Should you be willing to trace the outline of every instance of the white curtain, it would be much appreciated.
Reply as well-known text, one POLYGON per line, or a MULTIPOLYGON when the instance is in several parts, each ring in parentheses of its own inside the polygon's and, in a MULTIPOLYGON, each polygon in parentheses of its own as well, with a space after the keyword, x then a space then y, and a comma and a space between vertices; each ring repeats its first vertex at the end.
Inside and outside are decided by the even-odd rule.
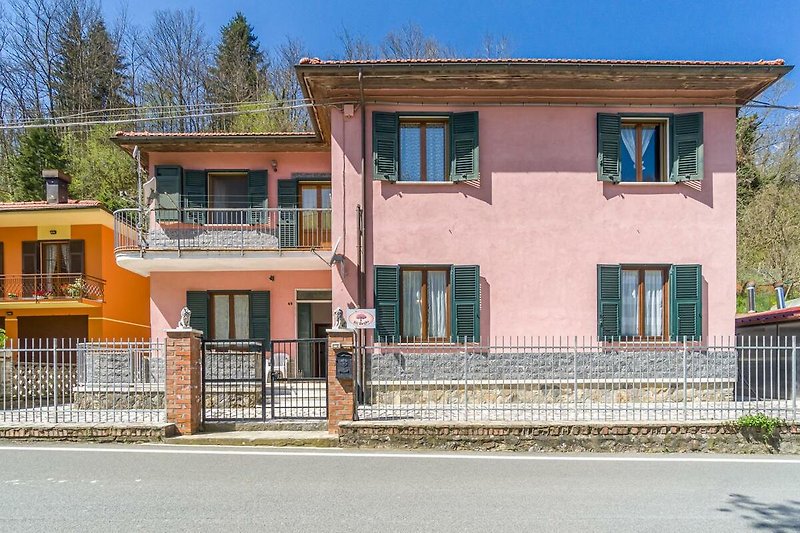
POLYGON ((659 270, 646 270, 645 275, 644 297, 645 299, 645 335, 650 336, 663 336, 663 272, 659 270))
POLYGON ((446 334, 446 272, 442 271, 429 271, 428 276, 428 336, 434 338, 444 338, 446 334))
POLYGON ((214 305, 213 304, 214 315, 214 338, 218 340, 225 340, 229 339, 230 323, 230 311, 228 295, 213 295, 214 305))
POLYGON ((638 284, 639 276, 638 271, 624 271, 623 269, 621 280, 622 285, 621 289, 622 293, 621 312, 621 335, 626 336, 635 336, 639 335, 638 326, 638 311, 639 307, 638 294, 638 284))
POLYGON ((402 275, 403 297, 403 309, 402 316, 403 320, 402 335, 408 337, 421 337, 422 333, 422 318, 421 295, 422 275, 422 271, 403 271, 402 275))
POLYGON ((237 339, 251 339, 250 330, 249 303, 250 298, 248 294, 238 294, 233 296, 234 300, 234 331, 237 339))

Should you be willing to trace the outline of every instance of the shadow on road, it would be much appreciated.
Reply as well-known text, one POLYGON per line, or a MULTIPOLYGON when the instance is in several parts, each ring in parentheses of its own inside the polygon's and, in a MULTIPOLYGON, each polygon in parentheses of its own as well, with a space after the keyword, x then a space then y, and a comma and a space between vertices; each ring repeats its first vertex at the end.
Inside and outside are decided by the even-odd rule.
POLYGON ((800 527, 800 500, 787 500, 781 503, 770 503, 758 501, 748 496, 734 493, 729 495, 728 505, 718 510, 722 512, 739 514, 748 524, 749 528, 781 532, 799 531, 800 527))

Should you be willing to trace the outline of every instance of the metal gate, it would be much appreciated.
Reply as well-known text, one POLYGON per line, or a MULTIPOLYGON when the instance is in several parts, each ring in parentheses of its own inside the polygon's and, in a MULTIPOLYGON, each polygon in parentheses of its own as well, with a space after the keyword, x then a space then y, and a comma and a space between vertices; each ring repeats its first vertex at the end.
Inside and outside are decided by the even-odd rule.
POLYGON ((205 421, 264 421, 276 419, 325 419, 327 415, 327 339, 276 340, 268 345, 264 340, 202 340, 202 392, 203 416, 205 421))

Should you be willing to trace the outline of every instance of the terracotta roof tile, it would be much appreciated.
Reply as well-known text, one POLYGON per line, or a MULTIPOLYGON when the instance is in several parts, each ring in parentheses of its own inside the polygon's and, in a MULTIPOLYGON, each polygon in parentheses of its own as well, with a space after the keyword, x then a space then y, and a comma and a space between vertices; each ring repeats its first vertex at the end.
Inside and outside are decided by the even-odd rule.
POLYGON ((753 313, 742 314, 736 317, 735 322, 737 326, 742 326, 756 324, 765 324, 782 322, 800 320, 800 307, 790 307, 792 308, 776 309, 753 313))
POLYGON ((0 202, 0 211, 27 211, 47 209, 70 209, 91 208, 95 207, 106 208, 101 202, 96 200, 77 200, 71 199, 65 204, 51 204, 45 201, 13 202, 0 202))
POLYGON ((478 58, 451 58, 429 59, 381 59, 359 60, 323 60, 305 57, 300 60, 299 65, 352 65, 363 64, 367 65, 388 64, 461 64, 477 63, 494 64, 578 64, 593 65, 597 64, 606 65, 654 65, 677 66, 781 66, 785 64, 783 59, 747 61, 654 60, 604 59, 530 58, 510 58, 500 59, 478 58))
POLYGON ((118 131, 113 135, 116 137, 179 137, 193 138, 206 137, 271 137, 300 136, 313 136, 315 132, 159 132, 137 131, 118 131))

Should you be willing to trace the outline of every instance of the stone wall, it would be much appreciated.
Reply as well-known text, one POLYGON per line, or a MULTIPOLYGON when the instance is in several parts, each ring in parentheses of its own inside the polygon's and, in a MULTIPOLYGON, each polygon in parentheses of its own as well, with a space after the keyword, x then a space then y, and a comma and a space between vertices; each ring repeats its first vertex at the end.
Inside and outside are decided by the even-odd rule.
POLYGON ((339 424, 339 442, 342 447, 376 448, 406 448, 460 450, 485 450, 539 452, 700 452, 723 453, 777 453, 800 454, 800 425, 795 424, 784 426, 772 436, 765 436, 756 430, 740 430, 730 423, 714 422, 670 423, 646 423, 642 422, 623 424, 569 422, 553 424, 509 423, 493 422, 471 423, 412 422, 343 422, 339 424))
POLYGON ((175 426, 171 424, 102 424, 80 423, 71 424, 67 423, 57 424, 0 424, 0 439, 27 441, 36 440, 79 441, 112 442, 160 442, 175 434, 175 426))

